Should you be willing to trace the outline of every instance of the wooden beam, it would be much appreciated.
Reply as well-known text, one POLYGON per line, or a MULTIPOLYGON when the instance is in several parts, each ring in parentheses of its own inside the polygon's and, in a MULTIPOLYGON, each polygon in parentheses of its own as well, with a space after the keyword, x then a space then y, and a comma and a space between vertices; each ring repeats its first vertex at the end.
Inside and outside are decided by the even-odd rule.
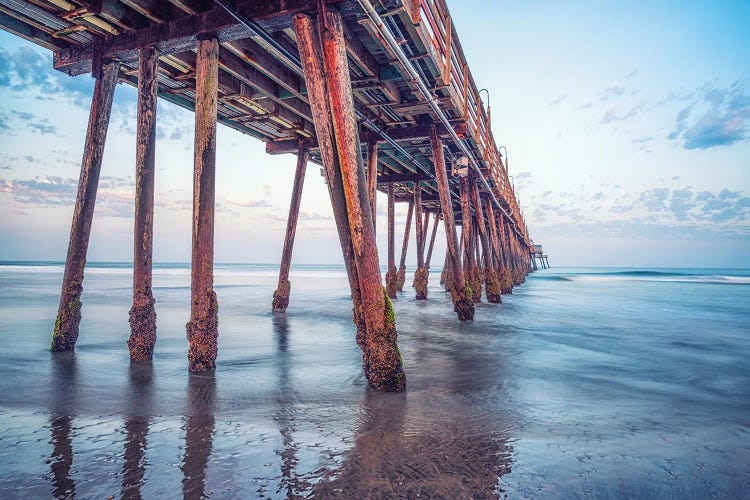
POLYGON ((272 308, 273 312, 285 312, 288 306, 291 286, 289 279, 289 273, 301 199, 304 182, 308 156, 307 152, 304 147, 300 146, 297 157, 297 162, 292 191, 292 196, 288 216, 287 226, 282 254, 277 288, 273 295, 272 308))
POLYGON ((96 79, 91 105, 77 194, 71 227, 69 243, 59 307, 52 337, 51 350, 56 352, 73 350, 78 337, 81 317, 81 296, 89 239, 93 217, 97 191, 114 93, 120 65, 114 61, 103 64, 101 77, 96 79))
POLYGON ((216 144, 219 43, 216 38, 208 37, 197 40, 194 173, 193 201, 191 306, 191 315, 186 327, 189 344, 188 360, 190 372, 206 372, 214 369, 218 346, 218 302, 213 287, 215 189, 216 144))
POLYGON ((474 304, 470 296, 467 292, 467 283, 465 279, 459 253, 459 246, 456 231, 446 165, 443 150, 443 144, 437 133, 437 130, 433 129, 431 135, 431 143, 433 152, 436 175, 447 240, 447 254, 446 258, 449 262, 449 266, 451 281, 445 281, 451 293, 455 310, 460 320, 472 320, 474 316, 474 304))
MULTIPOLYGON (((72 75, 77 75, 91 71, 91 63, 95 53, 100 53, 103 58, 112 58, 131 65, 137 61, 137 51, 141 46, 154 45, 164 55, 183 52, 192 48, 200 35, 210 34, 223 43, 250 37, 250 31, 222 8, 215 8, 207 12, 178 18, 162 24, 156 24, 134 32, 119 35, 107 40, 99 39, 91 44, 59 50, 54 53, 54 68, 72 75)), ((291 27, 292 15, 309 9, 316 4, 311 0, 245 0, 238 3, 238 10, 265 30, 274 31, 291 27)), ((335 3, 340 0, 324 0, 329 3, 335 3)))
POLYGON ((133 302, 129 315, 131 333, 128 343, 131 361, 146 361, 152 359, 156 336, 156 315, 152 290, 152 267, 155 158, 157 98, 159 53, 152 47, 145 47, 140 50, 138 85, 138 95, 136 145, 136 179, 134 243, 133 302))

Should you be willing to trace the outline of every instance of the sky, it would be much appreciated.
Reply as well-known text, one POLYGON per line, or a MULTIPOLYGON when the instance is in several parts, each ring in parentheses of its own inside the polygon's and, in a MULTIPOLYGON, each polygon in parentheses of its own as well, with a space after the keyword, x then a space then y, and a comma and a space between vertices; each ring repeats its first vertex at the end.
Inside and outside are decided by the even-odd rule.
MULTIPOLYGON (((666 267, 750 267, 750 1, 523 2, 448 0, 453 22, 477 84, 489 91, 495 139, 507 147, 509 167, 532 238, 543 245, 553 266, 666 267)), ((0 232, 0 260, 65 260, 93 82, 88 74, 73 78, 52 70, 51 53, 0 31, 0 232)), ((217 142, 216 262, 277 262, 280 257, 295 166, 295 156, 266 156, 263 143, 220 125, 217 142)), ((118 84, 105 152, 89 251, 89 261, 125 261, 132 260, 136 90, 118 84)), ((190 261, 193 148, 193 114, 161 101, 157 113, 158 125, 154 260, 163 262, 190 261)), ((308 166, 293 263, 342 263, 328 195, 317 165, 308 166)), ((378 194, 378 236, 381 262, 385 262, 386 196, 378 194)), ((397 239, 402 230, 407 206, 398 204, 397 239)), ((441 264, 445 238, 438 238, 434 262, 441 264)))

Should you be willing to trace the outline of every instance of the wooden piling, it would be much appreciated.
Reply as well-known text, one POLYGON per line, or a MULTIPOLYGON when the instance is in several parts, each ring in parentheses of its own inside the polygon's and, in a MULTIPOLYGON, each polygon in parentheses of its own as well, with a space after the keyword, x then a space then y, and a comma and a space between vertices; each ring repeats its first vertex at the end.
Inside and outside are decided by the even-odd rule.
POLYGON ((322 58, 322 49, 315 22, 310 16, 300 14, 293 17, 294 29, 305 77, 305 81, 310 99, 310 107, 315 120, 316 137, 318 142, 334 217, 353 303, 353 321, 356 326, 358 339, 366 337, 366 327, 363 316, 357 269, 354 262, 354 252, 349 224, 341 172, 337 150, 334 138, 334 133, 325 75, 322 58))
MULTIPOLYGON (((321 50, 312 51, 312 56, 321 55, 325 73, 304 71, 311 103, 315 100, 327 97, 311 90, 312 86, 326 88, 330 114, 325 116, 313 113, 314 123, 330 121, 333 127, 333 135, 344 192, 355 265, 361 300, 361 314, 366 328, 359 332, 357 341, 363 352, 363 367, 369 384, 375 389, 389 391, 404 391, 406 380, 398 347, 394 312, 382 284, 372 214, 368 195, 366 177, 360 151, 341 15, 332 8, 323 13, 319 12, 324 30, 320 34, 321 50)), ((298 30, 303 36, 311 36, 313 40, 298 40, 298 44, 315 43, 314 31, 310 29, 298 30)))
POLYGON ((473 217, 471 211, 469 176, 459 178, 461 204, 462 208, 462 237, 464 253, 464 271, 467 277, 472 293, 472 299, 476 302, 481 302, 482 286, 476 261, 473 243, 472 229, 473 217))
POLYGON ((489 241, 489 232, 486 225, 482 200, 480 196, 476 182, 472 182, 472 201, 475 207, 476 213, 476 220, 483 256, 484 271, 483 275, 487 300, 490 303, 501 303, 501 290, 493 263, 492 252, 489 241))
POLYGON ((376 216, 377 212, 376 208, 377 198, 378 154, 378 143, 375 141, 369 141, 367 147, 367 170, 368 192, 370 203, 373 224, 376 232, 377 232, 376 216))
POLYGON ((431 259, 434 247, 435 240, 440 220, 438 213, 435 213, 433 226, 428 249, 427 254, 425 260, 425 266, 429 271, 431 259))
POLYGON ((388 270, 386 274, 386 288, 389 298, 396 299, 398 286, 398 273, 395 264, 395 196, 393 183, 388 183, 388 270))
POLYGON ((416 293, 416 300, 427 300, 428 271, 425 265, 424 256, 425 238, 422 211, 421 188, 418 181, 414 187, 414 205, 415 231, 417 251, 417 269, 414 276, 413 286, 416 293))
POLYGON ((410 200, 406 221, 399 267, 397 278, 397 290, 402 292, 405 281, 406 271, 406 267, 405 263, 407 255, 411 228, 411 221, 413 216, 414 204, 410 200))
POLYGON ((215 37, 207 36, 199 39, 197 43, 196 74, 194 174, 193 197, 191 316, 186 328, 189 345, 188 359, 190 372, 204 372, 214 369, 218 346, 218 303, 213 287, 215 189, 216 141, 219 42, 215 37))
POLYGON ((104 149, 114 93, 119 71, 119 63, 108 61, 102 64, 101 74, 97 76, 92 99, 77 194, 71 228, 69 243, 58 311, 51 342, 51 351, 56 352, 73 350, 78 337, 81 317, 81 297, 88 246, 104 149))
POLYGON ((291 286, 289 279, 289 273, 300 205, 303 188, 308 157, 307 151, 304 147, 300 146, 297 155, 297 162, 294 179, 284 243, 278 281, 277 288, 273 295, 272 308, 273 312, 285 312, 288 306, 291 286))
POLYGON ((460 320, 474 320, 474 306, 468 281, 464 276, 459 253, 459 246, 456 231, 447 173, 442 142, 437 133, 434 124, 430 130, 430 137, 436 176, 447 241, 447 258, 450 262, 450 279, 446 275, 446 283, 451 293, 455 310, 460 320))
POLYGON ((152 264, 156 128, 158 69, 159 54, 155 47, 143 47, 139 52, 138 97, 136 143, 136 177, 134 243, 133 301, 129 316, 131 333, 128 343, 131 361, 152 360, 156 337, 156 321, 155 302, 152 292, 152 264))

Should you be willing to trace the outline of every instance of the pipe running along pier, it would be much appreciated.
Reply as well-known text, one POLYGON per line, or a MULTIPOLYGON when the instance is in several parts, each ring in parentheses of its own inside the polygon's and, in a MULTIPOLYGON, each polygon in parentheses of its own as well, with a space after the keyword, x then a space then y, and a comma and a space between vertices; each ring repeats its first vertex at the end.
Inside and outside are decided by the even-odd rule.
POLYGON ((0 0, 0 27, 53 52, 54 68, 70 75, 91 74, 95 81, 59 306, 51 344, 52 351, 73 350, 78 336, 86 256, 111 108, 117 82, 138 87, 136 148, 133 300, 128 344, 132 361, 152 359, 156 338, 156 306, 152 291, 152 259, 157 101, 158 97, 195 112, 191 306, 187 329, 189 370, 195 373, 214 369, 218 350, 218 300, 213 288, 216 147, 216 131, 218 122, 265 142, 267 154, 296 154, 297 164, 279 278, 272 305, 274 312, 285 312, 290 298, 289 270, 306 165, 311 162, 323 167, 350 287, 357 342, 363 352, 363 369, 371 388, 402 392, 407 383, 397 342, 397 322, 391 303, 406 281, 405 259, 413 221, 418 265, 412 280, 417 299, 426 300, 433 246, 442 220, 447 249, 442 278, 459 320, 472 320, 476 301, 498 303, 534 269, 536 253, 508 175, 508 157, 502 155, 491 130, 491 109, 483 104, 445 0, 0 0), (388 193, 388 270, 382 279, 375 237, 376 191, 388 193), (396 265, 394 203, 409 203, 408 217, 398 269, 396 265))

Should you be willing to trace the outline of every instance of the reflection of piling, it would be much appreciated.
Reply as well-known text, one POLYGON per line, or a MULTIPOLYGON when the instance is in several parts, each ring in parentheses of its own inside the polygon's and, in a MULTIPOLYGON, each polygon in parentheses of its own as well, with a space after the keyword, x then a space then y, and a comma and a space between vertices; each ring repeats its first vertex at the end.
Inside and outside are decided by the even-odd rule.
POLYGON ((125 440, 124 461, 122 475, 121 497, 129 499, 141 499, 141 488, 144 482, 146 463, 145 457, 147 445, 147 438, 153 407, 153 370, 150 362, 130 364, 129 386, 124 427, 126 436, 125 440))
POLYGON ((216 383, 213 372, 205 374, 190 374, 188 384, 185 429, 185 452, 181 468, 183 475, 182 488, 184 498, 203 498, 206 494, 206 472, 212 449, 215 426, 216 396, 216 383))
POLYGON ((73 412, 75 407, 77 394, 77 367, 75 354, 71 352, 54 356, 51 389, 53 391, 50 423, 52 451, 49 462, 52 475, 52 495, 56 498, 75 498, 76 488, 75 482, 71 476, 71 472, 74 454, 72 444, 73 425, 74 417, 73 412))

